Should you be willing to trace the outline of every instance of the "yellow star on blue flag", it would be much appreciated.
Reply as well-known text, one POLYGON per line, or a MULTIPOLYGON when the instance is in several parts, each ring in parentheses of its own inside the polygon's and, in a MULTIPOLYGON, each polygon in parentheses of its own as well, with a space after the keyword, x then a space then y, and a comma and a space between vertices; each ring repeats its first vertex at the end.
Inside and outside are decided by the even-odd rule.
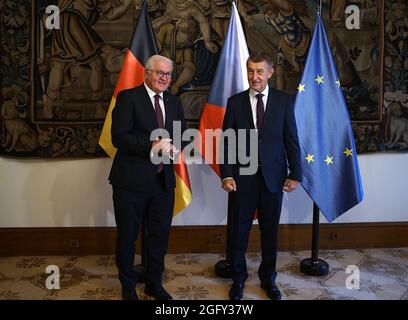
POLYGON ((314 162, 314 155, 308 154, 306 158, 304 159, 306 159, 308 163, 314 162))
POLYGON ((321 76, 319 74, 315 80, 319 85, 324 83, 324 76, 321 76))
POLYGON ((333 157, 327 156, 325 160, 323 161, 325 161, 327 165, 333 164, 333 157))
POLYGON ((354 155, 353 154, 353 153, 352 149, 346 148, 347 149, 343 152, 346 156, 347 157, 354 155))

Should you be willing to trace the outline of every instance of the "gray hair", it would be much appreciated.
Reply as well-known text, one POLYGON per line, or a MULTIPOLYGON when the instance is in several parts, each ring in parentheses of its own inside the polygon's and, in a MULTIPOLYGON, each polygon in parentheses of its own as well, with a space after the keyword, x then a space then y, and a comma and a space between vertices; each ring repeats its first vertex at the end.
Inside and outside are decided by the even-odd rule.
POLYGON ((172 60, 171 60, 164 56, 160 55, 153 55, 146 61, 145 68, 148 69, 152 69, 154 64, 157 62, 162 62, 166 63, 172 67, 173 69, 173 64, 172 60))

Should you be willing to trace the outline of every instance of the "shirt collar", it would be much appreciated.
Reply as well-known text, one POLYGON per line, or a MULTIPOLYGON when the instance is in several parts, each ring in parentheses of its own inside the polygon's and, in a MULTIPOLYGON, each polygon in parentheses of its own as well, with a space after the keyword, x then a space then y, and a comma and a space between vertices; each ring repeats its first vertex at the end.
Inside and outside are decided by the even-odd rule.
MULTIPOLYGON (((258 92, 256 91, 251 88, 249 90, 249 94, 251 98, 255 98, 256 95, 260 93, 258 92)), ((267 98, 268 96, 269 91, 269 87, 268 84, 267 84, 263 92, 261 92, 261 94, 265 95, 263 96, 267 98)))
MULTIPOLYGON (((152 91, 146 83, 144 83, 144 85, 150 98, 150 99, 154 99, 153 98, 156 94, 153 90, 152 91)), ((160 92, 158 95, 160 96, 163 101, 163 92, 160 92)))

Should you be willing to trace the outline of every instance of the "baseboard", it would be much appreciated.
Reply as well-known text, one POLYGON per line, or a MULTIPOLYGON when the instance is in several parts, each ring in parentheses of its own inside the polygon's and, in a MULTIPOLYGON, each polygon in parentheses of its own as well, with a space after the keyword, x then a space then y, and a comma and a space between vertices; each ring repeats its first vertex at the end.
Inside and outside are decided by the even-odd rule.
MULTIPOLYGON (((0 256, 29 255, 76 255, 99 254, 113 254, 115 250, 116 227, 85 227, 83 228, 0 228, 0 256)), ((320 241, 319 248, 323 249, 408 247, 408 221, 399 223, 364 223, 342 224, 320 224, 320 241)), ((208 253, 225 252, 226 242, 226 226, 173 226, 170 233, 169 253, 208 253)), ((310 250, 312 226, 308 224, 289 224, 280 226, 279 237, 279 251, 310 250)), ((251 232, 248 250, 252 252, 260 250, 259 226, 254 225, 251 232)), ((140 251, 139 240, 136 245, 138 253, 140 251)))

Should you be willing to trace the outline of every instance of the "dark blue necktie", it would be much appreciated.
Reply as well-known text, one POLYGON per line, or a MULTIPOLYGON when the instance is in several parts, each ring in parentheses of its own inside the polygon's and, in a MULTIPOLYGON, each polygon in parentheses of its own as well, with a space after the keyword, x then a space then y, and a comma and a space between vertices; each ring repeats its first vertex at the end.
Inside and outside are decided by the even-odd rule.
POLYGON ((264 95, 262 94, 257 94, 256 97, 259 100, 257 101, 256 114, 257 118, 256 123, 258 131, 260 131, 262 128, 264 113, 265 113, 263 99, 262 99, 264 95))

